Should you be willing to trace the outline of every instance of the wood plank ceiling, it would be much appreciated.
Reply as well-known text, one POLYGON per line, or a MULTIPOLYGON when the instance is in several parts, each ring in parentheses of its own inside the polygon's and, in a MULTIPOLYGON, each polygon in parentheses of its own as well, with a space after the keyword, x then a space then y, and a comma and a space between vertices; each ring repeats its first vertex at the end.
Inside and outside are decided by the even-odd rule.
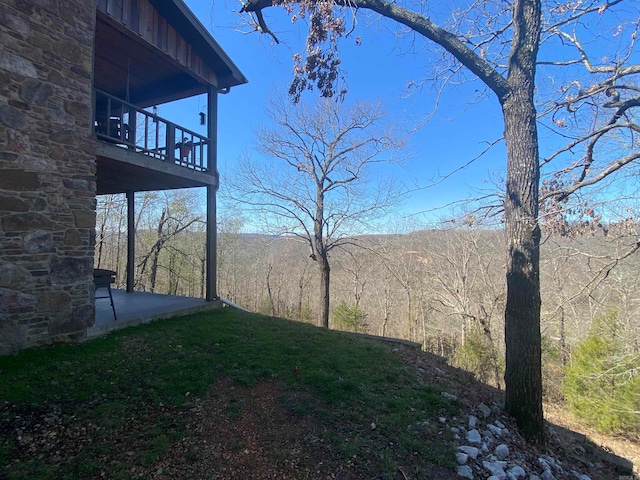
POLYGON ((136 38, 104 14, 98 11, 95 38, 94 75, 94 84, 96 88, 107 92, 140 107, 145 107, 205 93, 207 83, 185 67, 175 62, 168 56, 140 38, 136 38))

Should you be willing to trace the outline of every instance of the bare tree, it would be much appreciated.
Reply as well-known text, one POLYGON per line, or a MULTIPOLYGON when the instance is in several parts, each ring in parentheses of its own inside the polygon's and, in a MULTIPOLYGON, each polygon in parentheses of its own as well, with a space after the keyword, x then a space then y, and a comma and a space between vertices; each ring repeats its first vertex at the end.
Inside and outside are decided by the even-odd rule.
MULTIPOLYGON (((538 223, 540 166, 536 98, 538 51, 552 35, 574 45, 582 62, 589 70, 589 59, 577 37, 587 21, 586 16, 604 15, 624 0, 591 0, 584 2, 563 2, 536 0, 491 1, 471 2, 468 10, 455 10, 447 15, 434 9, 429 2, 405 3, 383 0, 246 0, 241 11, 256 15, 256 30, 271 33, 263 17, 262 10, 273 5, 281 5, 295 18, 309 18, 309 31, 304 53, 294 55, 294 78, 289 92, 296 101, 303 91, 316 86, 325 95, 342 94, 338 40, 351 32, 345 19, 353 18, 354 27, 357 12, 367 10, 397 22, 412 41, 423 38, 442 48, 446 54, 441 64, 444 79, 467 72, 481 81, 500 103, 504 121, 504 139, 507 150, 507 168, 504 203, 507 261, 506 276, 507 294, 505 312, 506 365, 505 382, 505 408, 516 420, 526 437, 535 442, 544 441, 542 401, 539 258, 540 230, 538 223)), ((621 91, 612 80, 636 73, 635 67, 628 70, 620 68, 631 57, 623 55, 609 72, 609 79, 602 82, 615 88, 601 90, 601 96, 586 96, 597 105, 605 95, 610 101, 612 113, 607 130, 612 129, 636 101, 623 100, 621 91)), ((589 183, 582 175, 559 195, 552 191, 545 193, 560 199, 589 183)), ((627 164, 635 160, 635 154, 620 158, 619 163, 627 164)), ((592 164, 586 155, 582 170, 587 172, 592 164)), ((606 177, 606 168, 591 181, 606 177)), ((582 88, 577 103, 590 90, 582 88)), ((600 139, 597 132, 586 145, 600 139)))
MULTIPOLYGON (((552 148, 540 162, 545 173, 540 197, 549 212, 567 211, 568 201, 572 194, 638 172, 626 167, 637 165, 640 158, 638 147, 638 135, 640 131, 640 67, 637 58, 637 38, 640 33, 640 9, 638 5, 612 12, 615 20, 607 22, 603 14, 617 4, 623 4, 622 0, 604 2, 592 0, 581 5, 561 4, 550 10, 543 41, 556 49, 546 48, 540 58, 541 72, 545 77, 552 78, 559 87, 541 91, 538 97, 541 124, 566 144, 561 148, 552 148), (597 13, 600 17, 587 26, 582 18, 589 13, 597 13)), ((577 209, 581 215, 591 217, 596 223, 601 220, 594 214, 592 202, 578 202, 578 208, 574 204, 572 215, 575 220, 577 209)))
POLYGON ((123 195, 109 194, 100 196, 97 200, 96 212, 97 216, 96 223, 96 243, 95 247, 97 251, 95 257, 96 267, 101 268, 105 265, 116 271, 120 271, 120 252, 124 214, 126 206, 126 202, 123 195), (115 240, 117 247, 114 255, 112 245, 115 240))
POLYGON ((488 347, 488 355, 493 381, 499 389, 502 384, 499 363, 501 342, 496 342, 494 328, 499 311, 504 308, 503 260, 499 254, 499 245, 502 241, 502 233, 485 228, 481 221, 472 214, 466 214, 455 228, 444 229, 437 232, 440 241, 432 241, 428 263, 430 282, 427 282, 434 305, 434 309, 448 317, 456 318, 462 327, 461 345, 465 344, 465 335, 467 331, 476 330, 481 333, 488 347))
POLYGON ((274 98, 267 111, 275 126, 257 131, 256 140, 262 159, 246 158, 233 175, 231 195, 264 219, 272 233, 293 235, 303 240, 310 250, 310 257, 318 264, 320 276, 320 325, 329 328, 330 286, 330 251, 352 240, 348 237, 368 226, 399 199, 399 193, 391 179, 384 175, 373 176, 375 165, 393 162, 403 142, 390 125, 383 122, 383 110, 377 105, 358 103, 348 108, 329 99, 323 99, 315 104, 292 105, 281 98, 274 98))
MULTIPOLYGON (((173 272, 169 261, 161 262, 161 252, 182 232, 189 230, 192 226, 203 222, 203 214, 197 207, 197 194, 187 189, 161 193, 163 204, 160 209, 160 216, 155 227, 155 233, 148 248, 137 265, 139 278, 142 278, 148 271, 149 279, 148 288, 150 292, 156 292, 159 268, 165 268, 171 276, 175 277, 175 272, 173 272)), ((177 290, 177 285, 174 289, 168 282, 167 293, 177 290)), ((173 283, 177 282, 174 277, 173 283)))
MULTIPOLYGON (((343 254, 338 258, 339 268, 344 272, 343 276, 342 295, 349 299, 348 303, 360 307, 361 302, 368 283, 370 282, 372 275, 372 271, 375 265, 372 261, 372 256, 370 252, 362 248, 351 248, 347 247, 343 249, 343 254)), ((357 242, 359 240, 353 239, 357 242)))

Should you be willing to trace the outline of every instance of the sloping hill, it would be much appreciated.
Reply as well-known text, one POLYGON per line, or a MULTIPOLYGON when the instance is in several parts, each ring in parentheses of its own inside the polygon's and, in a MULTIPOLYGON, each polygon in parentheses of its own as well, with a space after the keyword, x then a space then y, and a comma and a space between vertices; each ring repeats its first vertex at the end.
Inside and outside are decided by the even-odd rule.
MULTIPOLYGON (((305 479, 456 479, 456 451, 465 441, 469 415, 477 416, 478 427, 501 421, 512 433, 506 438, 511 448, 510 466, 519 461, 532 473, 541 471, 536 459, 545 454, 564 462, 566 475, 556 472, 555 478, 574 478, 572 468, 593 478, 617 478, 618 472, 604 462, 585 472, 595 447, 582 443, 582 459, 560 436, 553 436, 550 449, 537 450, 525 445, 499 410, 499 393, 474 381, 468 373, 447 366, 442 359, 405 345, 355 337, 289 321, 225 309, 219 312, 188 316, 124 330, 81 345, 65 345, 29 350, 0 360, 0 479, 132 479, 305 479), (494 408, 486 419, 477 413, 480 402, 494 408)), ((479 456, 477 462, 466 461, 475 478, 488 478, 479 456)))

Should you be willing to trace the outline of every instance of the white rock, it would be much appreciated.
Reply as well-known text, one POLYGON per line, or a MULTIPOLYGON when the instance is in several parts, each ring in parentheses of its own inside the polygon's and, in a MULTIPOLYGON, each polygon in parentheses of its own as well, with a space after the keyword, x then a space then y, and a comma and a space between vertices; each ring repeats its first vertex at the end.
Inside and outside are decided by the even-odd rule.
POLYGON ((495 438, 491 432, 487 430, 486 429, 483 433, 483 440, 488 446, 492 446, 495 442, 495 438))
POLYGON ((498 437, 502 436, 502 430, 501 428, 491 424, 490 423, 487 427, 488 430, 494 435, 498 437))
POLYGON ((481 451, 485 453, 490 451, 489 450, 489 449, 486 443, 483 443, 481 447, 481 451))
POLYGON ((445 398, 445 399, 452 400, 457 400, 457 396, 449 393, 447 392, 441 392, 441 396, 445 398))
POLYGON ((472 444, 478 444, 478 445, 482 443, 482 439, 477 429, 474 429, 467 432, 467 441, 472 444))
POLYGON ((504 470, 506 469, 507 463, 502 461, 498 461, 494 462, 483 461, 482 464, 485 469, 490 472, 491 475, 496 476, 500 480, 506 480, 507 476, 504 470))
POLYGON ((450 431, 453 433, 459 433, 459 428, 455 427, 450 427, 450 431))
POLYGON ((482 403, 478 405, 478 408, 484 417, 485 418, 489 417, 491 414, 491 410, 488 406, 483 403, 482 403))
POLYGON ((473 416, 475 415, 470 415, 468 421, 468 427, 472 429, 476 427, 477 421, 477 417, 473 416))
POLYGON ((506 428, 505 425, 498 420, 497 420, 493 423, 497 426, 502 429, 506 428))
POLYGON ((549 471, 551 470, 551 466, 547 461, 547 460, 541 457, 539 459, 538 457, 538 462, 543 469, 543 470, 547 471, 548 469, 549 471))
POLYGON ((462 465, 464 466, 459 466, 457 470, 458 477, 460 477, 465 478, 469 480, 473 480, 473 473, 471 468, 467 465, 462 465))
POLYGON ((446 419, 445 417, 439 417, 439 422, 443 424, 445 424, 447 420, 446 419))
POLYGON ((463 465, 467 464, 467 463, 469 456, 468 454, 462 452, 458 452, 457 454, 456 452, 456 458, 457 462, 459 465, 463 465))
POLYGON ((573 472, 577 479, 578 480, 591 480, 591 479, 588 475, 582 474, 578 473, 580 472, 573 472))
POLYGON ((529 480, 540 480, 540 477, 538 475, 532 474, 529 476, 529 480))
POLYGON ((517 465, 516 465, 507 471, 507 478, 510 480, 517 480, 524 479, 526 476, 526 472, 521 466, 517 465))
POLYGON ((500 478, 498 476, 492 475, 486 480, 500 480, 500 478))
POLYGON ((552 457, 547 455, 544 455, 540 458, 547 462, 547 464, 551 466, 553 469, 557 469, 558 467, 558 463, 556 459, 552 457))
POLYGON ((545 470, 540 477, 541 479, 542 480, 557 480, 551 471, 552 470, 545 470))
POLYGON ((508 457, 510 452, 508 446, 505 444, 500 444, 495 448, 494 452, 497 458, 501 460, 506 460, 508 457))
POLYGON ((471 458, 474 460, 477 458, 478 454, 479 453, 478 448, 471 446, 459 446, 458 449, 466 454, 471 458))

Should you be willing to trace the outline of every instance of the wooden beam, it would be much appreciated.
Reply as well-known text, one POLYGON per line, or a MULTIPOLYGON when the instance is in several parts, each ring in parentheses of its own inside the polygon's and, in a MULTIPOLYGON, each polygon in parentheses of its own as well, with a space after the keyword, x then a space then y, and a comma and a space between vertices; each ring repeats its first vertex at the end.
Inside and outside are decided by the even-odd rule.
MULTIPOLYGON (((165 190, 176 188, 183 188, 204 186, 208 185, 217 186, 218 181, 213 172, 201 172, 179 165, 154 158, 106 142, 96 141, 98 176, 97 186, 99 194, 112 193, 119 193, 128 191, 165 190)), ((214 147, 210 146, 209 150, 214 147)))
POLYGON ((206 240, 206 301, 218 300, 217 289, 217 211, 216 194, 219 184, 219 176, 217 168, 217 119, 218 93, 216 88, 209 86, 208 91, 207 105, 208 115, 208 136, 211 142, 208 151, 208 161, 207 163, 209 172, 215 180, 215 185, 207 185, 207 217, 206 240))

